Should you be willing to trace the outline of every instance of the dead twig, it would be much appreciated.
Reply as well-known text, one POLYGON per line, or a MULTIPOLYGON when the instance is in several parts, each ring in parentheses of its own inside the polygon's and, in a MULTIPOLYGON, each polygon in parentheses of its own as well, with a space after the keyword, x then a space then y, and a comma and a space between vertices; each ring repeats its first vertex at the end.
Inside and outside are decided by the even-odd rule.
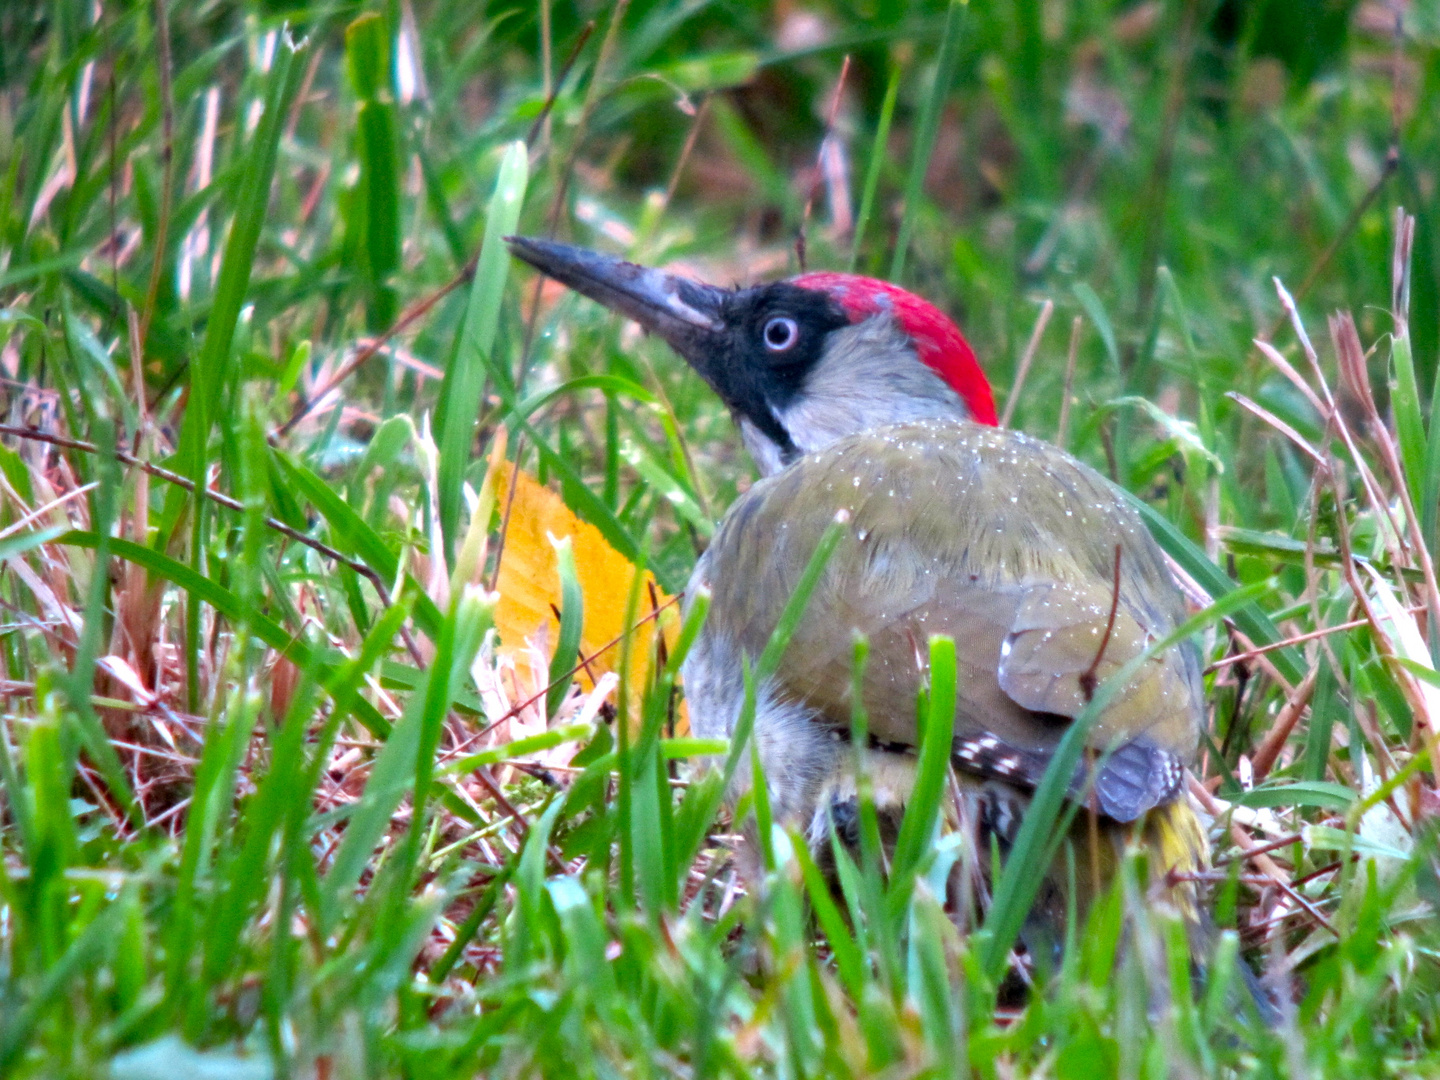
POLYGON ((346 363, 317 391, 297 404, 290 417, 271 437, 272 444, 289 434, 318 404, 367 361, 378 353, 388 342, 427 314, 437 303, 456 289, 472 280, 479 257, 477 252, 451 280, 427 296, 422 298, 407 308, 393 324, 379 336, 366 342, 351 360, 346 363))
POLYGON ((1118 612, 1121 582, 1121 547, 1117 543, 1114 554, 1114 570, 1111 606, 1105 630, 1100 642, 1097 652, 1089 667, 1078 678, 1083 697, 1087 703, 1092 700, 1098 683, 1097 672, 1110 642, 1118 612))
POLYGON ((1083 322, 1082 316, 1076 315, 1073 319, 1068 349, 1063 391, 1056 437, 1056 445, 1063 449, 1065 445, 1079 343, 1083 322))
MULTIPOLYGON (((273 517, 267 515, 263 520, 267 527, 315 551, 324 557, 347 567, 371 583, 384 606, 390 607, 393 603, 387 584, 375 570, 361 561, 349 558, 337 550, 273 517)), ((92 443, 31 428, 0 423, 0 435, 10 435, 91 454, 101 454, 99 447, 92 443)), ((193 493, 196 489, 193 480, 147 461, 121 448, 113 450, 116 460, 193 493)), ((244 504, 236 499, 207 487, 201 493, 215 503, 238 512, 245 511, 244 504)), ((402 628, 402 636, 406 641, 407 649, 419 667, 425 668, 423 657, 408 630, 402 628)))
MULTIPOLYGON (((1260 646, 1255 646, 1222 658, 1208 665, 1204 670, 1204 674, 1210 674, 1236 663, 1247 663, 1262 655, 1314 640, 1320 639, 1332 634, 1346 631, 1369 625, 1368 619, 1356 619, 1326 627, 1260 646)), ((1424 613, 1427 609, 1423 606, 1413 606, 1405 610, 1413 614, 1424 613)))
POLYGON ((573 667, 529 698, 514 706, 504 714, 473 735, 472 740, 481 737, 499 725, 517 716, 546 697, 551 689, 568 681, 598 658, 647 623, 657 619, 663 612, 683 599, 683 594, 677 594, 642 618, 633 625, 587 656, 581 656, 573 667))
POLYGON ((795 252, 800 274, 807 271, 807 239, 806 234, 815 198, 825 177, 824 162, 834 139, 834 127, 843 91, 851 65, 851 56, 847 53, 844 57, 828 111, 825 131, 818 154, 814 177, 808 188, 806 200, 802 212, 802 218, 795 240, 795 252))
POLYGON ((1041 308, 1019 365, 1000 420, 1000 426, 1008 428, 1018 403, 1019 397, 1042 338, 1054 309, 1054 301, 1047 298, 1041 308))
POLYGON ((1267 775, 1278 759, 1285 744, 1311 699, 1320 667, 1319 663, 1312 665, 1299 687, 1288 698, 1272 726, 1252 756, 1252 767, 1255 780, 1260 781, 1267 775))

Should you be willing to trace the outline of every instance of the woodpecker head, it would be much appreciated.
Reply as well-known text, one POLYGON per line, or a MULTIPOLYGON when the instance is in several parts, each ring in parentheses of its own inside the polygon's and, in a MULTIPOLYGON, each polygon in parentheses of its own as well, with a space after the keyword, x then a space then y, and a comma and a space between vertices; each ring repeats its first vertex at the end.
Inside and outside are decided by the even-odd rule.
POLYGON ((513 253, 545 274, 632 319, 670 344, 731 408, 747 446, 765 475, 776 472, 797 458, 848 435, 894 423, 930 418, 959 418, 994 425, 996 418, 990 386, 956 324, 931 304, 892 284, 856 275, 822 272, 743 289, 718 288, 568 245, 516 236, 508 240, 513 253))

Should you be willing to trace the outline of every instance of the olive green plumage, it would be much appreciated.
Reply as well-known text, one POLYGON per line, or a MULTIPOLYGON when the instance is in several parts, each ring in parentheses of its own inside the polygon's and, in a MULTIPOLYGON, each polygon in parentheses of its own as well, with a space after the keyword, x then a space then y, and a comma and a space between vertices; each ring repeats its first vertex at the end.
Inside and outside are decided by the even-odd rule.
MULTIPOLYGON (((1045 753, 1086 703, 1086 673, 1101 682, 1184 620, 1182 602, 1160 553, 1137 515, 1103 477, 1053 446, 1012 431, 960 421, 922 421, 849 436, 755 484, 729 511, 696 575, 713 590, 705 635, 734 640, 743 652, 758 658, 819 537, 841 509, 850 513, 849 533, 828 564, 776 677, 775 696, 802 702, 836 727, 849 727, 853 630, 866 636, 871 650, 864 685, 871 732, 886 742, 914 743, 915 705, 929 635, 950 634, 959 646, 957 733, 988 731, 1019 747, 1045 753), (1118 603, 1115 596, 1115 552, 1121 567, 1118 603)), ((1185 644, 1152 658, 1105 710, 1089 739, 1100 750, 1142 735, 1188 763, 1198 742, 1201 714, 1198 658, 1185 644)))

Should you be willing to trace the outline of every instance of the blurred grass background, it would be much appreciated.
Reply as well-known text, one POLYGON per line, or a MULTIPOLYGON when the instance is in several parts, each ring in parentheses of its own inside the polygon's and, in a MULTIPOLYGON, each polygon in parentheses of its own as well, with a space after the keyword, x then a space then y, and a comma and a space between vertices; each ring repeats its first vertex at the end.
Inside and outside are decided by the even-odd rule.
POLYGON ((4 404, 0 570, 0 1074, 30 1076, 697 1075, 1424 1075, 1436 1069, 1434 673, 1440 438, 1429 418, 1440 340, 1440 8, 1406 0, 753 3, 687 0, 601 4, 53 2, 0 6, 0 390, 4 404), (1134 868, 1024 1011, 997 1009, 994 965, 952 928, 935 896, 951 851, 929 851, 916 886, 864 865, 838 899, 784 843, 768 853, 769 889, 745 896, 713 779, 683 783, 694 743, 669 737, 676 652, 659 658, 644 696, 571 683, 582 602, 568 590, 554 642, 534 641, 536 686, 487 637, 507 507, 492 500, 499 445, 672 594, 750 470, 723 410, 668 352, 589 304, 510 270, 498 237, 510 231, 552 235, 731 283, 826 267, 894 277, 957 316, 1017 427, 1062 443, 1138 495, 1201 608, 1232 590, 1227 622, 1207 634, 1211 722, 1195 796, 1215 821, 1217 922, 1230 929, 1205 983, 1191 986, 1179 924, 1142 908, 1143 868, 1134 868), (1246 1023, 1233 983, 1239 956, 1295 978, 1295 1004, 1270 1031, 1246 1023), (1312 327, 1313 366, 1295 328, 1312 327))

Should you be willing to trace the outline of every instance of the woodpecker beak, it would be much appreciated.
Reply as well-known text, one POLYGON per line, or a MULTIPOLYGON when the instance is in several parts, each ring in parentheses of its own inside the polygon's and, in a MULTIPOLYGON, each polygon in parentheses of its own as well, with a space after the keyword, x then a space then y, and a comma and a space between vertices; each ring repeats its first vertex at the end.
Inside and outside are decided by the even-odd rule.
POLYGON ((512 254, 548 276, 634 321, 664 339, 674 350, 704 373, 706 360, 715 352, 715 339, 727 330, 722 314, 728 291, 577 247, 551 241, 516 236, 506 238, 512 254))

